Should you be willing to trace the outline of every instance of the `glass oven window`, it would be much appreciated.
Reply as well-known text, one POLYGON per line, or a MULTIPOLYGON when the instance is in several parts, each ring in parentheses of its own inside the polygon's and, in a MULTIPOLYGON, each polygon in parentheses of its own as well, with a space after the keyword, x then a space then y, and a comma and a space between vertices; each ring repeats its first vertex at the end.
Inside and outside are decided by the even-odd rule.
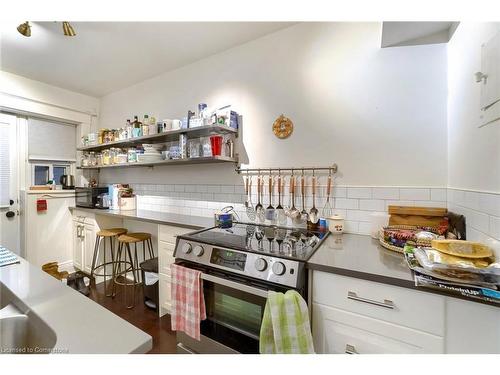
POLYGON ((204 281, 203 286, 205 299, 207 319, 201 325, 201 333, 206 336, 211 338, 242 353, 258 353, 260 329, 264 310, 266 302, 266 298, 222 285, 211 282, 204 281))

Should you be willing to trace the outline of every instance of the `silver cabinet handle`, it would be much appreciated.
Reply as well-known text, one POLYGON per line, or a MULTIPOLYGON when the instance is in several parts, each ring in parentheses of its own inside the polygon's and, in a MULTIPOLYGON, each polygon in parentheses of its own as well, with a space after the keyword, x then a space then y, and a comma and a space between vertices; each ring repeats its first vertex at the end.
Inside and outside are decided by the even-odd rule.
POLYGON ((359 354, 354 346, 349 344, 346 344, 345 350, 345 354, 359 354))
POLYGON ((347 298, 353 300, 370 304, 386 308, 393 309, 395 308, 394 302, 390 300, 386 299, 382 302, 360 297, 358 297, 356 293, 351 291, 348 291, 348 293, 347 298))

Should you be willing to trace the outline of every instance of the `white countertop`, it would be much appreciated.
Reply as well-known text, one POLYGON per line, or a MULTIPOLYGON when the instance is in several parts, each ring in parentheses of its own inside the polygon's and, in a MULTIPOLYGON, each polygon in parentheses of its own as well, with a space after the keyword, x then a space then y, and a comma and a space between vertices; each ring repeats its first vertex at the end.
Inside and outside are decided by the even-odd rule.
POLYGON ((82 353, 110 354, 129 353, 147 353, 152 347, 152 337, 78 292, 20 258, 20 263, 8 266, 0 267, 0 282, 55 331, 58 338, 54 348, 56 352, 77 354, 82 353))

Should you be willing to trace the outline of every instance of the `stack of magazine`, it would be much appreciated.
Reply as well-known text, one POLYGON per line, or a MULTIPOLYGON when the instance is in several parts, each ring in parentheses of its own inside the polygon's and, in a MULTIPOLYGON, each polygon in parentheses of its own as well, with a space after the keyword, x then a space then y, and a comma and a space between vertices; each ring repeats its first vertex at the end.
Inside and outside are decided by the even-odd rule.
POLYGON ((0 267, 10 265, 12 264, 19 263, 19 260, 17 256, 9 250, 4 247, 0 246, 0 267))
POLYGON ((492 267, 482 269, 472 268, 446 267, 447 266, 426 263, 421 255, 426 250, 424 249, 407 244, 404 249, 405 258, 410 269, 414 270, 415 286, 424 287, 435 289, 453 295, 458 295, 475 300, 481 300, 500 305, 500 268, 492 267))

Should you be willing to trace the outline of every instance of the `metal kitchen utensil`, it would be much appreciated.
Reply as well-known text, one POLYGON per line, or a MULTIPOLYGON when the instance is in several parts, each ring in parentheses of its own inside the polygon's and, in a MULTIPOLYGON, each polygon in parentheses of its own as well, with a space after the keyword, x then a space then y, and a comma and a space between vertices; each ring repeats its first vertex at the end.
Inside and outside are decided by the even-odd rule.
POLYGON ((330 202, 331 187, 332 181, 331 170, 330 168, 327 183, 327 189, 326 194, 327 192, 327 197, 326 202, 322 210, 322 216, 325 218, 331 217, 333 215, 333 211, 330 202))
POLYGON ((245 205, 246 207, 246 212, 247 216, 250 221, 255 221, 256 217, 256 213, 254 208, 253 206, 251 192, 252 179, 247 172, 246 183, 245 181, 246 199, 245 205))
POLYGON ((261 203, 262 189, 262 179, 260 175, 259 173, 257 181, 258 195, 258 202, 255 209, 256 213, 256 217, 259 222, 264 222, 265 220, 265 211, 261 203))
POLYGON ((308 213, 305 208, 305 180, 304 171, 302 171, 301 180, 301 188, 302 202, 301 221, 303 222, 307 222, 309 216, 308 213))
POLYGON ((266 209, 265 214, 266 220, 270 220, 273 224, 275 221, 275 209, 272 204, 273 186, 273 178, 270 171, 268 182, 269 192, 269 205, 266 209))
POLYGON ((315 224, 318 222, 319 218, 318 211, 316 207, 315 208, 315 203, 316 183, 316 178, 313 170, 312 183, 312 188, 313 202, 313 206, 310 211, 309 215, 309 219, 311 223, 315 224))
POLYGON ((277 206, 275 211, 276 215, 276 219, 279 224, 282 225, 286 224, 286 214, 284 209, 281 204, 281 200, 283 185, 283 180, 281 176, 281 172, 279 170, 278 172, 278 206, 277 206))
POLYGON ((292 200, 291 207, 289 213, 289 217, 296 223, 300 216, 300 212, 295 206, 295 178, 292 174, 290 181, 290 185, 292 200))

